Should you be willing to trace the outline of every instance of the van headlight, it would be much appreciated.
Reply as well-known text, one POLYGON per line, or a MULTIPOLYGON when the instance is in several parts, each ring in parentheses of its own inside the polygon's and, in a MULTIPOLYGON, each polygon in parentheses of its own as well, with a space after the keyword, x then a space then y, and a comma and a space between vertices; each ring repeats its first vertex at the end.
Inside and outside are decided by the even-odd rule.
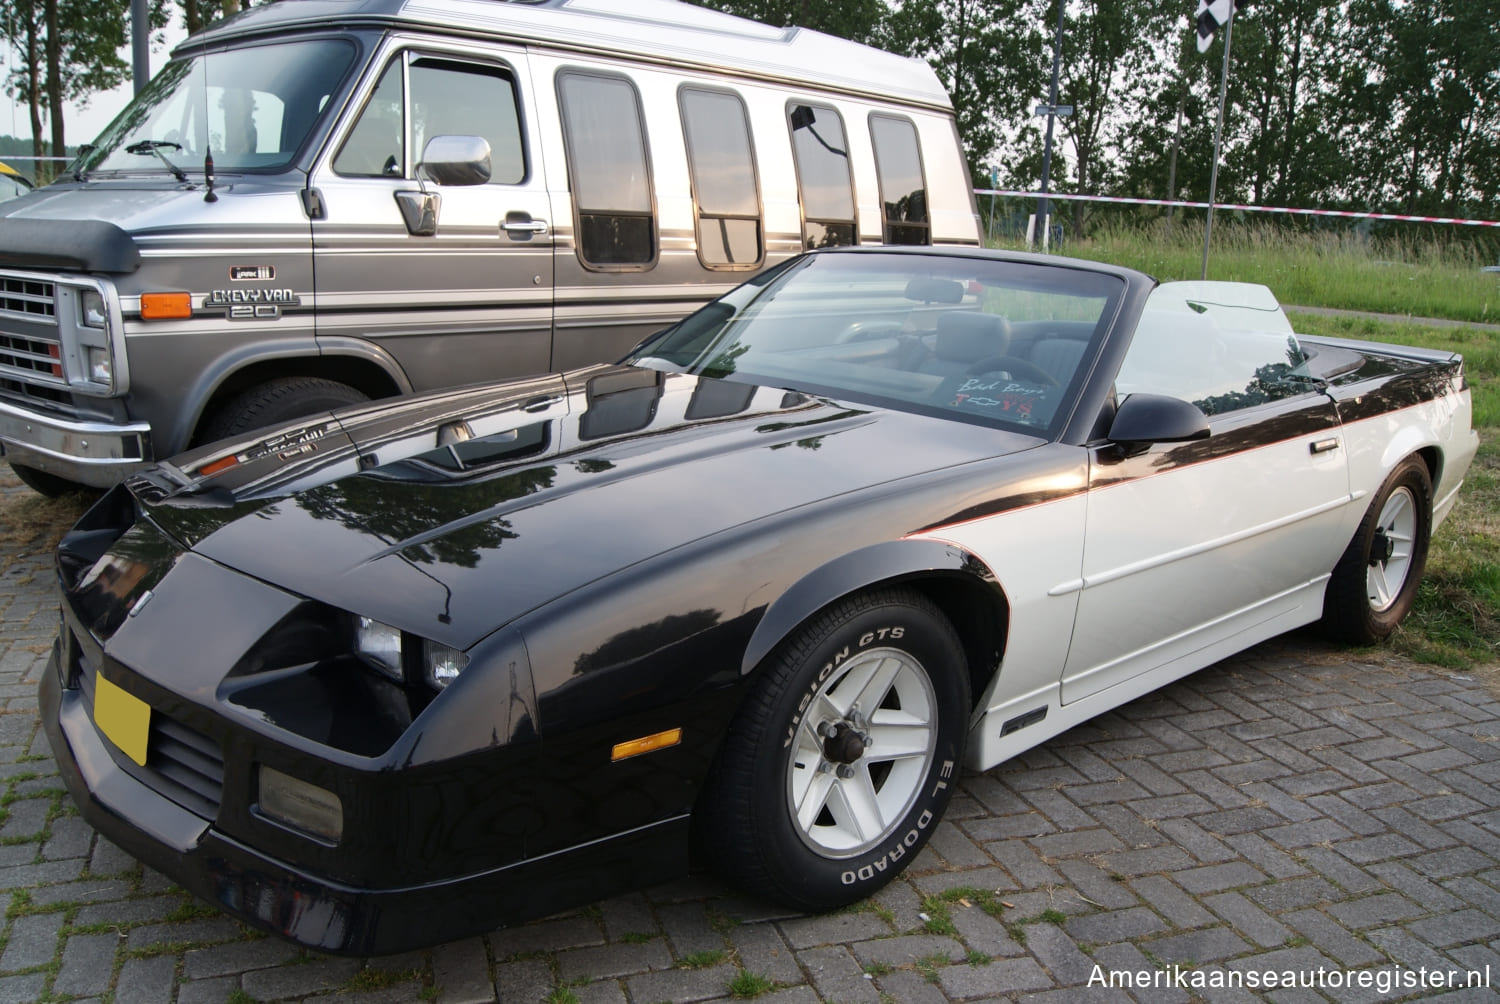
POLYGON ((113 375, 112 355, 107 347, 88 346, 87 351, 87 362, 90 381, 108 386, 112 383, 113 375))
POLYGON ((79 322, 82 326, 99 329, 103 329, 107 326, 108 314, 103 295, 96 289, 83 289, 80 294, 79 301, 79 322))
POLYGON ((416 637, 395 627, 365 616, 355 616, 354 621, 354 648, 359 657, 373 668, 399 683, 406 678, 408 653, 417 662, 413 668, 429 686, 442 690, 460 675, 469 662, 467 653, 433 641, 416 637))

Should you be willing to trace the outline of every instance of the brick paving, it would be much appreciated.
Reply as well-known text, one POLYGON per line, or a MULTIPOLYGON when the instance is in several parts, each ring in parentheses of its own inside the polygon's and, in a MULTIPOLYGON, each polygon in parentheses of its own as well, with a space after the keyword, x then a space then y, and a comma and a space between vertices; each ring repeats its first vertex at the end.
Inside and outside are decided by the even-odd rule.
MULTIPOLYGON (((580 1004, 719 1001, 753 993, 763 1002, 1156 1001, 1492 999, 1500 982, 1500 702, 1482 680, 1340 651, 1302 634, 1255 648, 1068 733, 993 771, 968 775, 930 846, 899 879, 871 900, 833 916, 800 916, 736 897, 710 877, 694 878, 613 899, 572 913, 407 955, 360 960, 323 957, 251 931, 181 892, 91 831, 71 810, 37 720, 35 693, 56 625, 49 556, 39 541, 16 543, 0 524, 0 890, 7 907, 0 944, 0 1001, 235 1002, 287 1000, 576 1002, 580 1004), (1266 990, 1270 973, 1316 984, 1266 990)), ((0 495, 24 492, 7 472, 0 474, 0 495)))

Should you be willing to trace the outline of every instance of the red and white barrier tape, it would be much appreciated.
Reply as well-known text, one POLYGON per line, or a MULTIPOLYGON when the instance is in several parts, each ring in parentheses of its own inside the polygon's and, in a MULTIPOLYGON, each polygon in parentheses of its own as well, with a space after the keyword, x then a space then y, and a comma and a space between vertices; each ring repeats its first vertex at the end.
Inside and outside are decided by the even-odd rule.
MULTIPOLYGON (((1494 221, 1364 212, 1246 205, 1242 204, 1213 203, 1214 210, 1227 210, 1362 219, 1433 223, 1500 228, 1500 221, 1494 221)), ((1206 202, 1197 202, 1066 194, 1062 193, 1048 193, 1045 197, 1054 201, 1079 201, 1154 206, 1207 209, 1211 205, 1206 202)), ((1008 190, 975 189, 976 195, 1041 199, 1043 193, 1008 190)))

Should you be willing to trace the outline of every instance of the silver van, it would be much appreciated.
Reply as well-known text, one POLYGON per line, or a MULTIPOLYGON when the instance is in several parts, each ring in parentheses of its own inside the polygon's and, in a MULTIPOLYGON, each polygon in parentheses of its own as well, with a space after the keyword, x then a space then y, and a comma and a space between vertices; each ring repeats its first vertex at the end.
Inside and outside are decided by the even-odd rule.
POLYGON ((30 486, 51 494, 76 483, 101 486, 194 444, 378 396, 605 362, 760 269, 807 248, 850 243, 979 244, 977 215, 948 97, 928 64, 802 29, 776 29, 672 0, 288 0, 252 8, 191 38, 59 181, 0 207, 0 452, 30 486))

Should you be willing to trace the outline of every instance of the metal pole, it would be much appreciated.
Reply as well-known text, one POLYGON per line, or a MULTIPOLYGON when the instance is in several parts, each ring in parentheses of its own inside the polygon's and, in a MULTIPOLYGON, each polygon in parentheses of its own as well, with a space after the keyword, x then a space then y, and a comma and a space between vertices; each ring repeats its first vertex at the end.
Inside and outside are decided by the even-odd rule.
POLYGON ((1045 252, 1048 247, 1050 209, 1048 197, 1050 169, 1055 118, 1057 109, 1062 41, 1066 0, 1058 0, 1059 12, 1054 47, 1054 56, 1048 102, 1047 122, 1041 182, 1041 198, 1038 205, 1039 221, 1042 227, 1042 245, 1045 252))
POLYGON ((131 0, 131 16, 133 83, 134 93, 138 94, 146 85, 150 78, 149 55, 150 28, 148 17, 148 0, 131 0))
POLYGON ((1201 279, 1206 281, 1211 232, 1213 216, 1223 128, 1227 96, 1227 80, 1230 62, 1230 50, 1234 12, 1234 4, 1230 3, 1230 16, 1225 26, 1225 46, 1220 89, 1218 119, 1216 125, 1214 148, 1214 159, 1211 171, 1211 180, 1202 260, 1201 279))

